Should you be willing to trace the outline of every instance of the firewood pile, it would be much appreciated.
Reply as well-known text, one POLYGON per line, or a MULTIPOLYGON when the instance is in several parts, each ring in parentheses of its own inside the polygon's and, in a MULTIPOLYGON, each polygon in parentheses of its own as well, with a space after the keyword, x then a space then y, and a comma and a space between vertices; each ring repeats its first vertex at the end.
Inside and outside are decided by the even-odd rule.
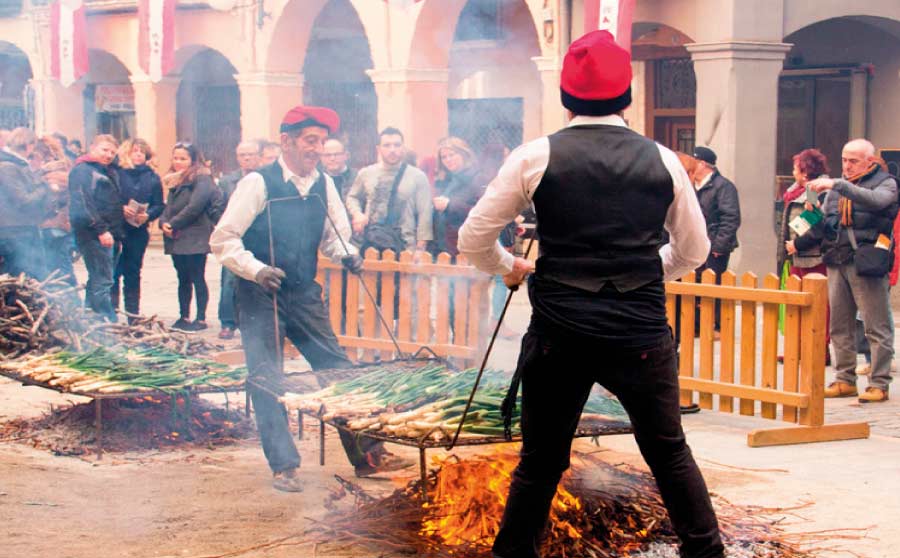
POLYGON ((68 348, 79 352, 97 347, 160 347, 184 354, 195 354, 220 348, 199 337, 169 329, 156 317, 132 317, 129 323, 111 323, 100 320, 93 314, 83 308, 78 292, 82 287, 72 286, 55 272, 42 281, 23 275, 13 276, 6 274, 0 275, 0 359, 9 360, 33 353, 40 353, 55 348, 68 348))
MULTIPOLYGON (((360 487, 342 478, 326 504, 334 511, 309 532, 273 545, 312 543, 343 550, 364 548, 378 556, 388 552, 444 558, 490 558, 490 546, 498 529, 509 484, 509 476, 517 461, 514 455, 493 455, 461 459, 451 456, 426 479, 431 499, 423 504, 418 479, 382 498, 373 497, 360 487), (354 498, 352 510, 340 505, 341 498, 354 498)), ((542 546, 542 556, 592 558, 630 557, 635 558, 677 558, 677 541, 651 474, 620 465, 614 466, 592 455, 576 454, 554 500, 549 523, 542 546)), ((838 540, 863 537, 848 530, 808 533, 787 532, 784 526, 801 519, 795 512, 809 503, 792 508, 764 509, 734 505, 714 495, 714 499, 728 558, 811 558, 826 550, 841 551, 838 540)))
MULTIPOLYGON (((104 453, 115 453, 148 450, 186 449, 191 447, 212 448, 229 445, 256 436, 252 421, 240 409, 223 407, 199 398, 178 397, 173 399, 149 395, 141 398, 105 401, 104 415, 105 421, 103 440, 104 453)), ((79 456, 91 454, 97 444, 94 408, 91 402, 56 408, 37 418, 17 418, 0 424, 0 440, 17 442, 61 456, 79 456)))

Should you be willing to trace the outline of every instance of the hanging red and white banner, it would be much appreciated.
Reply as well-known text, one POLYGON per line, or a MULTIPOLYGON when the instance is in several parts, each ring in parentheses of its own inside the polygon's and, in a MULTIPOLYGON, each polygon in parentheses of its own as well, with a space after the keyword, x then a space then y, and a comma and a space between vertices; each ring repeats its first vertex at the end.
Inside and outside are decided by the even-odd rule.
POLYGON ((51 75, 60 81, 63 86, 68 87, 89 71, 86 35, 86 17, 85 8, 81 0, 60 0, 51 6, 51 75))
POLYGON ((620 46, 630 52, 631 48, 631 30, 635 5, 635 0, 584 0, 584 32, 587 33, 594 30, 606 30, 611 32, 620 46))
POLYGON ((139 0, 138 8, 139 32, 139 62, 141 67, 153 82, 159 82, 174 66, 174 43, 175 11, 177 0, 139 0))

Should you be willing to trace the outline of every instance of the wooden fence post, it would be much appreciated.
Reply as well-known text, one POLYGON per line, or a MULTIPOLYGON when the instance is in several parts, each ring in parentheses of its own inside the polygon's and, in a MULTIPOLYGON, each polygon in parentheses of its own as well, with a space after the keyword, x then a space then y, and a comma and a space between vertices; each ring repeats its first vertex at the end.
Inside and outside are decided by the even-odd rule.
POLYGON ((824 424, 824 408, 825 328, 827 324, 827 279, 820 274, 810 274, 802 279, 802 290, 813 294, 813 305, 803 308, 801 315, 801 368, 800 389, 810 397, 809 407, 800 410, 799 423, 808 426, 820 426, 824 424))

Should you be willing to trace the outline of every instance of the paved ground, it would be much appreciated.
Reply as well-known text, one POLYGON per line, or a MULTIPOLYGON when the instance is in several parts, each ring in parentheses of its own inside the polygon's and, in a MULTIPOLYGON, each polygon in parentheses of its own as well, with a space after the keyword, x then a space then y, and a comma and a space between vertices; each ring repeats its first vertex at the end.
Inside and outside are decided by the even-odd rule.
MULTIPOLYGON (((334 485, 333 474, 353 475, 334 434, 328 432, 326 467, 316 465, 317 437, 309 434, 299 447, 305 461, 301 471, 308 488, 301 496, 273 492, 262 452, 254 440, 230 448, 109 456, 102 461, 57 457, 14 442, 0 444, 0 556, 79 558, 98 555, 132 557, 188 557, 215 556, 293 534, 324 515, 323 498, 334 485)), ((787 518, 786 527, 794 533, 849 528, 863 539, 838 541, 858 556, 868 558, 897 558, 900 541, 900 501, 894 496, 900 489, 900 402, 863 406, 851 399, 826 402, 828 422, 869 420, 874 434, 867 440, 754 449, 746 446, 746 432, 772 426, 772 421, 707 412, 684 417, 689 440, 712 490, 737 504, 782 507, 811 502, 810 506, 787 518)), ((148 254, 144 283, 144 311, 173 321, 177 314, 175 274, 170 262, 155 245, 148 254)), ((34 416, 74 398, 0 379, 0 420, 21 416, 34 416)), ((583 439, 575 444, 579 451, 606 451, 611 461, 640 464, 638 451, 629 435, 601 438, 598 448, 583 439)), ((517 352, 516 340, 501 340, 491 365, 511 369, 517 352)), ((525 329, 529 310, 523 295, 516 295, 508 324, 519 332, 525 329)), ((250 552, 244 556, 304 557, 317 555, 311 546, 250 552)), ((206 271, 213 294, 209 317, 213 324, 218 293, 218 266, 210 262, 206 271)), ((395 486, 390 481, 366 480, 366 489, 387 492, 395 486)), ((822 550, 816 556, 848 556, 832 550, 822 550)))

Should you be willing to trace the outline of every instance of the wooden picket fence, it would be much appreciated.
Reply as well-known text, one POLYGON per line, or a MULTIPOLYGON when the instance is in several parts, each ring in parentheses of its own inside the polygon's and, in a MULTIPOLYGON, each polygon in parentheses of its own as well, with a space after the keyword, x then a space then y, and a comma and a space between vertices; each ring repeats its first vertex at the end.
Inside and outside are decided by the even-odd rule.
POLYGON ((674 332, 676 325, 676 299, 680 296, 680 355, 679 372, 683 406, 693 402, 695 391, 700 408, 784 421, 801 426, 756 430, 748 434, 748 444, 753 447, 797 443, 864 438, 869 436, 869 423, 850 423, 826 425, 824 420, 825 332, 827 325, 827 279, 818 273, 801 278, 791 276, 782 291, 779 278, 772 273, 763 278, 761 289, 756 275, 750 272, 743 274, 738 287, 736 274, 728 271, 723 274, 720 286, 716 284, 713 270, 705 270, 698 285, 693 273, 676 282, 667 283, 667 315, 674 332), (721 303, 720 335, 717 367, 714 332, 714 309, 717 299, 721 303), (779 305, 784 305, 783 338, 783 366, 779 367, 779 305), (695 304, 699 297, 699 341, 695 355, 695 304), (761 317, 761 339, 756 335, 761 317))
POLYGON ((454 264, 449 254, 441 253, 434 260, 428 253, 403 251, 398 258, 390 249, 382 254, 370 248, 364 255, 364 270, 360 276, 342 273, 342 266, 322 256, 319 260, 317 280, 323 287, 327 285, 327 309, 339 342, 352 361, 371 362, 378 356, 382 361, 397 358, 396 347, 383 326, 385 322, 390 327, 403 353, 413 354, 425 345, 438 356, 455 358, 462 366, 471 366, 480 358, 488 336, 489 292, 492 278, 474 268, 460 255, 454 264), (384 323, 378 318, 375 303, 380 306, 384 323))

